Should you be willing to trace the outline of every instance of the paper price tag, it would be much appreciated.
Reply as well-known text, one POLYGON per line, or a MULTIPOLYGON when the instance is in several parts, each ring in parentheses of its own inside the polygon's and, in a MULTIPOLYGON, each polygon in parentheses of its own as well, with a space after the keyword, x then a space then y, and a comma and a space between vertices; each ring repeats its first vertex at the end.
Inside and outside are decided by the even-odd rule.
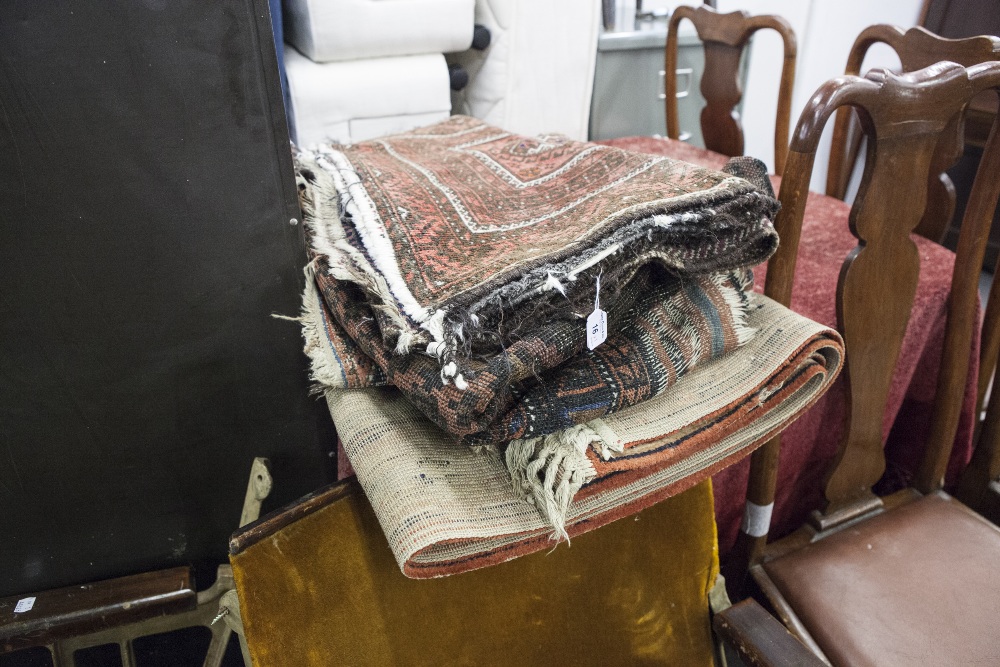
POLYGON ((36 597, 28 597, 22 599, 17 602, 14 609, 14 613, 23 613, 31 610, 32 609, 36 599, 36 597))
POLYGON ((601 309, 597 309, 588 316, 587 323, 587 346, 591 351, 601 344, 607 339, 607 313, 601 309))

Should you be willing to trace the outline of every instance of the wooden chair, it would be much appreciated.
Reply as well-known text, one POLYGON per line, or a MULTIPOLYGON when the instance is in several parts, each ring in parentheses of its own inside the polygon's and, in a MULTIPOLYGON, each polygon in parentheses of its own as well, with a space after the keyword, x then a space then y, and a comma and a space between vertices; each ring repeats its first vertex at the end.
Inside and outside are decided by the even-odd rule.
MULTIPOLYGON (((963 473, 956 494, 961 501, 995 523, 1000 524, 1000 395, 994 393, 987 407, 985 415, 980 425, 975 449, 969 465, 963 473)), ((980 366, 980 374, 988 379, 992 374, 990 366, 980 366)), ((991 293, 990 306, 996 305, 996 295, 991 293)))
MULTIPOLYGON (((329 486, 234 533, 230 547, 244 633, 254 665, 473 665, 616 665, 620 664, 711 665, 716 661, 709 610, 727 605, 723 587, 719 585, 711 484, 706 481, 637 515, 574 538, 570 549, 563 545, 549 553, 539 552, 498 565, 438 579, 416 580, 402 576, 372 509, 356 480, 351 479, 329 486)), ((748 659, 747 665, 819 665, 804 646, 784 631, 756 605, 729 608, 715 617, 720 635, 748 659)))
POLYGON ((747 43, 756 31, 767 28, 777 31, 785 44, 775 128, 775 172, 782 174, 787 152, 791 99, 794 80, 797 49, 795 35, 789 24, 781 17, 768 15, 752 16, 743 11, 721 14, 706 6, 693 7, 681 6, 672 13, 668 28, 665 58, 665 80, 667 137, 679 139, 677 91, 677 68, 678 26, 684 18, 692 21, 700 39, 704 42, 705 66, 700 85, 706 104, 701 113, 701 126, 706 149, 731 157, 744 154, 744 136, 738 113, 735 108, 742 98, 742 89, 739 79, 740 61, 747 43))
MULTIPOLYGON (((943 60, 949 60, 967 67, 983 62, 1000 60, 1000 37, 985 35, 960 39, 944 39, 919 26, 908 30, 888 25, 875 25, 863 31, 856 40, 849 55, 846 74, 858 75, 867 51, 876 43, 888 44, 899 56, 903 71, 913 71, 943 60)), ((1000 426, 1000 405, 993 416, 980 426, 974 458, 965 472, 956 495, 964 502, 995 521, 1000 521, 1000 426)), ((956 117, 934 155, 928 182, 928 198, 923 218, 915 231, 928 239, 941 242, 954 215, 956 199, 954 186, 945 170, 953 166, 962 154, 962 141, 949 133, 964 137, 963 117, 956 117)), ((843 199, 857 158, 862 136, 856 115, 849 110, 841 110, 836 117, 826 189, 828 195, 843 199)), ((1000 351, 1000 284, 991 291, 986 309, 981 350, 976 413, 981 414, 1000 351)), ((1000 272, 1000 262, 993 273, 1000 272)))
POLYGON ((976 409, 977 418, 986 410, 977 430, 975 448, 969 465, 963 473, 956 494, 959 499, 995 523, 1000 524, 1000 385, 996 384, 995 375, 1000 354, 1000 281, 996 277, 1000 269, 1000 261, 998 261, 988 298, 983 322, 976 409), (987 394, 993 381, 992 394, 988 405, 986 405, 987 394))
MULTIPOLYGON (((850 226, 859 243, 844 261, 837 289, 838 321, 847 349, 848 409, 842 446, 825 484, 826 505, 807 526, 787 538, 766 546, 766 534, 752 539, 752 577, 785 624, 832 664, 998 664, 1000 655, 995 629, 1000 613, 1000 530, 940 490, 955 433, 977 319, 977 283, 992 213, 1000 195, 1000 133, 994 123, 963 221, 948 305, 948 318, 929 443, 913 486, 883 499, 871 491, 886 467, 881 438, 883 409, 912 304, 921 260, 909 235, 922 219, 930 168, 942 140, 960 142, 952 121, 976 93, 1000 89, 1000 62, 965 68, 953 63, 941 63, 901 76, 879 69, 862 78, 848 76, 828 82, 810 99, 795 130, 780 194, 782 209, 775 223, 783 242, 769 266, 765 293, 780 302, 789 304, 809 181, 821 132, 835 110, 849 105, 857 109, 867 141, 866 164, 859 193, 851 211, 850 226)), ((776 449, 772 441, 753 456, 748 516, 773 501, 776 449)))
MULTIPOLYGON (((940 37, 921 27, 914 27, 907 30, 891 25, 874 25, 864 30, 857 38, 849 54, 845 75, 859 75, 866 54, 873 45, 880 43, 890 46, 899 56, 902 72, 912 72, 942 61, 951 61, 967 67, 984 62, 1000 60, 1000 37, 980 36, 961 39, 948 39, 940 37)), ((964 131, 962 115, 957 114, 950 123, 934 155, 929 172, 927 204, 916 233, 936 242, 941 243, 954 214, 956 198, 954 185, 945 171, 955 165, 962 154, 963 144, 960 139, 964 131)), ((837 113, 831 147, 825 194, 843 200, 860 150, 861 132, 856 116, 848 109, 837 113)))

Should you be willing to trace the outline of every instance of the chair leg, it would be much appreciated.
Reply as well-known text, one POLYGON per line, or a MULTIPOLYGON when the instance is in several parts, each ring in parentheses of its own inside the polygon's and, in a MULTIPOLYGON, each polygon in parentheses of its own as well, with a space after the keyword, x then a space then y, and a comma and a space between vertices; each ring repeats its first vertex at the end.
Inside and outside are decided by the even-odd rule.
POLYGON ((126 639, 119 643, 120 655, 122 667, 136 667, 136 660, 134 650, 131 639, 126 639))
POLYGON ((227 625, 223 624, 217 628, 212 626, 212 638, 207 651, 203 667, 220 667, 223 658, 233 630, 227 625))
MULTIPOLYGON (((719 574, 713 587, 710 591, 708 597, 709 608, 713 617, 717 614, 722 612, 732 606, 727 590, 725 577, 721 574, 719 574)), ((725 649, 725 642, 718 634, 713 632, 713 639, 715 647, 715 663, 720 667, 728 667, 728 661, 725 649)))

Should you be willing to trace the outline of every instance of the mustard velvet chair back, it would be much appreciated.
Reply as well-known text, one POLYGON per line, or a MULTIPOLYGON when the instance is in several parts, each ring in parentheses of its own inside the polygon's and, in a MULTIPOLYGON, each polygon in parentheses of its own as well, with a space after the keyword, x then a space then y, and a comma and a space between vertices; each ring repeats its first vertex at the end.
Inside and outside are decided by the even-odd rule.
POLYGON ((712 490, 708 480, 643 512, 574 538, 571 543, 491 567, 439 579, 415 580, 403 577, 373 512, 358 484, 351 479, 331 486, 240 530, 231 540, 231 558, 244 629, 253 663, 258 666, 337 665, 712 665, 714 652, 708 598, 719 573, 712 490))

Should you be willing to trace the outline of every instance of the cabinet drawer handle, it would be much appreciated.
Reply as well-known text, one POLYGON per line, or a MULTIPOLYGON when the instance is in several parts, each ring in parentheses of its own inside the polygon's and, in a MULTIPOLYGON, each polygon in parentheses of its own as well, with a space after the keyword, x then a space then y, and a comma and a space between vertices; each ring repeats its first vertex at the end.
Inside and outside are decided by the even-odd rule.
MULTIPOLYGON (((676 98, 683 98, 689 95, 693 74, 693 68, 680 68, 676 70, 678 84, 676 98), (681 87, 681 77, 684 76, 683 85, 681 87)), ((659 85, 657 98, 661 100, 666 100, 665 85, 665 71, 661 69, 658 73, 659 85)))
POLYGON ((678 89, 677 96, 679 98, 683 98, 688 96, 693 78, 693 68, 680 68, 676 70, 676 74, 678 82, 677 89, 678 89), (683 87, 681 84, 681 77, 684 77, 683 87))

